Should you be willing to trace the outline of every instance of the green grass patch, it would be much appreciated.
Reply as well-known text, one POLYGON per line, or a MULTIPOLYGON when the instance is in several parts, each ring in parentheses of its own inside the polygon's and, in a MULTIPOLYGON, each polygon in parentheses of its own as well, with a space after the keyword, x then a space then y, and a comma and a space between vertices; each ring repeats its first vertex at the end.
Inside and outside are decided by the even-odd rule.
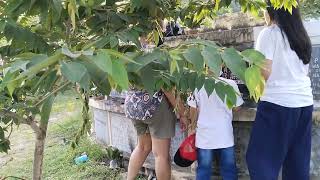
MULTIPOLYGON (((58 180, 63 179, 77 180, 80 179, 101 179, 116 180, 121 178, 120 174, 123 170, 113 170, 109 169, 100 162, 106 157, 106 150, 85 136, 81 138, 78 146, 74 149, 71 148, 71 144, 81 125, 81 115, 77 108, 79 105, 72 94, 65 97, 58 97, 55 103, 56 111, 51 115, 55 117, 55 113, 63 114, 63 104, 74 104, 73 110, 75 113, 63 116, 49 123, 48 133, 46 143, 43 171, 43 179, 56 179, 58 180), (85 151, 89 157, 89 161, 80 165, 76 165, 74 162, 74 158, 78 156, 85 151)), ((26 143, 24 152, 18 152, 23 153, 22 157, 16 158, 14 153, 7 155, 12 157, 13 160, 0 168, 0 177, 13 176, 26 179, 31 179, 32 175, 32 168, 33 152, 34 148, 33 143, 26 143)), ((28 141, 33 141, 34 138, 29 138, 30 134, 33 135, 31 129, 26 127, 18 130, 14 138, 22 139, 29 136, 28 141)), ((7 179, 17 179, 12 177, 7 179)))

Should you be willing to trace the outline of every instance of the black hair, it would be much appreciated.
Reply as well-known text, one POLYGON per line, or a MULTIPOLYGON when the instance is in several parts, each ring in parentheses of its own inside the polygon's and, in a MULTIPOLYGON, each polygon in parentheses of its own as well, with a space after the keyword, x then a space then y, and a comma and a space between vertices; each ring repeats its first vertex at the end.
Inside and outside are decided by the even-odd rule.
POLYGON ((277 24, 280 29, 281 29, 282 33, 284 32, 288 39, 291 49, 295 51, 298 56, 303 62, 304 64, 308 64, 310 61, 312 48, 310 39, 304 26, 302 20, 299 9, 298 7, 292 7, 292 15, 289 11, 284 9, 285 8, 276 9, 271 5, 270 0, 268 0, 267 3, 267 10, 270 17, 270 20, 277 24))

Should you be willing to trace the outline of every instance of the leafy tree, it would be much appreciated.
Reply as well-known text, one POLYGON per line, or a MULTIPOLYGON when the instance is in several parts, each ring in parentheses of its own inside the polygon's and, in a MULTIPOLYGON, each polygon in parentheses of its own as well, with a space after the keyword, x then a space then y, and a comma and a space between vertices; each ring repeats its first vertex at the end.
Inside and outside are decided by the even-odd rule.
POLYGON ((305 18, 310 19, 314 18, 318 19, 320 16, 320 1, 318 0, 304 0, 302 1, 301 2, 301 12, 304 17, 305 18))
MULTIPOLYGON (((152 92, 161 89, 175 89, 178 94, 190 92, 197 88, 204 86, 209 95, 215 90, 221 99, 225 101, 229 107, 234 106, 236 99, 236 94, 232 88, 224 82, 217 80, 221 64, 225 65, 236 75, 247 84, 251 96, 256 100, 260 97, 263 91, 264 81, 260 73, 263 57, 260 53, 253 50, 239 52, 232 48, 221 47, 210 41, 198 40, 187 41, 176 47, 161 46, 150 52, 142 52, 139 37, 148 36, 157 45, 161 36, 161 20, 166 19, 180 19, 189 26, 195 27, 208 16, 214 16, 219 9, 230 5, 231 0, 204 1, 200 3, 194 0, 183 3, 179 0, 6 0, 0 2, 0 40, 6 42, 0 48, 1 55, 6 64, 2 67, 3 74, 0 85, 0 152, 7 152, 10 147, 9 139, 14 125, 27 124, 34 130, 36 137, 33 170, 33 179, 41 179, 45 138, 52 105, 57 94, 68 89, 76 90, 82 100, 83 127, 78 135, 85 134, 89 130, 88 97, 94 88, 99 92, 105 95, 109 94, 111 89, 126 90, 132 85, 152 92)), ((249 10, 255 12, 265 5, 259 0, 235 0, 245 11, 249 10)), ((272 3, 279 7, 283 6, 289 10, 297 1, 285 0, 273 0, 272 3)))

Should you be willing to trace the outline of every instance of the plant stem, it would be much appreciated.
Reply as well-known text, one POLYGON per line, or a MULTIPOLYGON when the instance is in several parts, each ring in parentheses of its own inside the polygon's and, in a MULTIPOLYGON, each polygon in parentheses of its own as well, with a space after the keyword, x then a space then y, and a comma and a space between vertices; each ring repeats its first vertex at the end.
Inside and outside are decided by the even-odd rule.
POLYGON ((54 94, 56 93, 71 83, 72 82, 67 81, 69 82, 67 82, 61 86, 54 90, 48 94, 34 105, 35 107, 39 105, 49 97, 54 94))

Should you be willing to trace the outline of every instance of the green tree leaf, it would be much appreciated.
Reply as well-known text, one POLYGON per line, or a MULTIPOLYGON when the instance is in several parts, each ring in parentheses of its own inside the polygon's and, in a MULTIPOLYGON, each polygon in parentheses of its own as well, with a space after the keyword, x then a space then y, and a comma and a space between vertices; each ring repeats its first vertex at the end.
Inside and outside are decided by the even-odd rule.
POLYGON ((141 80, 145 90, 146 90, 150 93, 148 94, 152 94, 154 93, 156 89, 155 88, 156 77, 158 76, 158 73, 154 71, 153 70, 153 69, 149 67, 151 66, 147 66, 143 68, 140 73, 141 80))
POLYGON ((211 78, 209 78, 205 80, 205 85, 204 86, 207 93, 208 97, 212 94, 215 88, 215 80, 211 78))
POLYGON ((242 52, 241 53, 244 58, 244 60, 245 60, 250 63, 253 64, 260 66, 262 66, 264 62, 265 58, 265 56, 261 53, 253 49, 248 49, 242 52))
POLYGON ((10 141, 7 139, 0 141, 0 152, 8 153, 8 150, 10 150, 10 141))
POLYGON ((187 76, 189 89, 193 92, 195 90, 196 86, 197 73, 195 72, 191 72, 190 74, 189 72, 187 76))
POLYGON ((3 130, 1 126, 0 127, 0 141, 4 140, 5 138, 4 130, 3 130))
POLYGON ((202 53, 202 57, 203 56, 206 63, 214 74, 218 77, 220 74, 220 73, 222 66, 222 61, 221 56, 217 49, 213 47, 207 46, 206 46, 201 53, 202 53))
POLYGON ((215 91, 216 93, 223 102, 225 102, 226 96, 225 90, 225 86, 223 82, 220 81, 216 83, 215 86, 215 91))
POLYGON ((62 75, 66 77, 68 80, 74 83, 78 82, 78 84, 85 75, 87 71, 85 67, 81 64, 77 62, 69 62, 67 63, 61 62, 61 69, 62 75))
POLYGON ((114 36, 110 36, 110 42, 109 40, 110 44, 110 47, 113 48, 117 47, 119 43, 119 42, 118 38, 114 36))
POLYGON ((44 123, 48 123, 48 122, 52 108, 52 107, 55 97, 54 95, 50 95, 44 102, 42 106, 40 116, 41 114, 41 122, 44 123))
POLYGON ((242 58, 234 48, 226 48, 222 54, 222 58, 227 67, 231 70, 233 74, 234 74, 243 81, 245 81, 245 77, 244 73, 247 67, 246 63, 242 59, 242 58))
POLYGON ((74 31, 76 28, 76 15, 78 15, 78 11, 77 7, 76 0, 67 0, 69 1, 68 4, 68 13, 70 17, 71 21, 71 23, 74 31))
POLYGON ((173 74, 177 69, 179 72, 179 67, 176 60, 174 59, 173 58, 170 62, 170 74, 173 74))
POLYGON ((204 61, 202 55, 201 56, 201 52, 198 48, 194 47, 190 47, 192 48, 189 48, 185 51, 183 55, 186 60, 192 64, 193 64, 196 71, 200 71, 203 70, 204 65, 204 61))
POLYGON ((257 102, 263 93, 265 84, 265 81, 258 66, 255 66, 255 65, 248 68, 245 73, 246 84, 250 94, 250 97, 254 97, 252 98, 257 102))
POLYGON ((39 89, 43 89, 46 92, 50 91, 53 87, 58 77, 57 74, 57 70, 54 70, 50 72, 43 82, 43 84, 41 88, 39 89))
POLYGON ((196 87, 199 91, 204 85, 205 81, 205 77, 203 74, 199 76, 196 81, 196 87))
POLYGON ((93 61, 87 58, 83 57, 82 56, 80 63, 85 66, 90 76, 90 77, 94 84, 103 95, 109 95, 111 90, 111 88, 110 84, 108 80, 108 74, 100 69, 93 61))
POLYGON ((10 72, 10 71, 6 73, 3 79, 1 84, 0 85, 0 90, 5 88, 6 87, 8 91, 10 96, 12 96, 14 92, 15 89, 21 84, 21 80, 15 78, 19 77, 18 76, 18 72, 10 72))
POLYGON ((26 61, 19 60, 15 61, 12 65, 11 63, 10 70, 12 72, 16 72, 14 71, 21 70, 26 71, 27 67, 27 65, 29 62, 30 61, 26 61))
POLYGON ((161 54, 160 55, 160 51, 152 51, 154 52, 144 54, 140 56, 139 56, 134 59, 136 63, 130 62, 129 64, 128 62, 127 68, 128 72, 137 72, 152 62, 158 59, 161 54))
POLYGON ((52 0, 52 8, 54 16, 53 15, 54 19, 54 23, 58 22, 61 16, 62 9, 63 9, 62 5, 61 0, 52 0))
POLYGON ((123 64, 117 59, 112 59, 112 78, 123 90, 127 90, 129 88, 129 84, 128 75, 126 70, 124 64, 123 64))
POLYGON ((188 79, 186 75, 184 74, 180 79, 179 86, 178 86, 180 91, 185 92, 187 92, 188 88, 188 79))
POLYGON ((95 64, 105 72, 109 73, 107 74, 112 74, 112 62, 110 56, 107 52, 108 51, 103 50, 99 50, 97 53, 97 55, 89 57, 95 62, 95 64))
POLYGON ((226 98, 226 103, 228 107, 229 109, 230 107, 230 109, 236 105, 237 97, 236 92, 232 86, 228 85, 225 86, 226 98))

